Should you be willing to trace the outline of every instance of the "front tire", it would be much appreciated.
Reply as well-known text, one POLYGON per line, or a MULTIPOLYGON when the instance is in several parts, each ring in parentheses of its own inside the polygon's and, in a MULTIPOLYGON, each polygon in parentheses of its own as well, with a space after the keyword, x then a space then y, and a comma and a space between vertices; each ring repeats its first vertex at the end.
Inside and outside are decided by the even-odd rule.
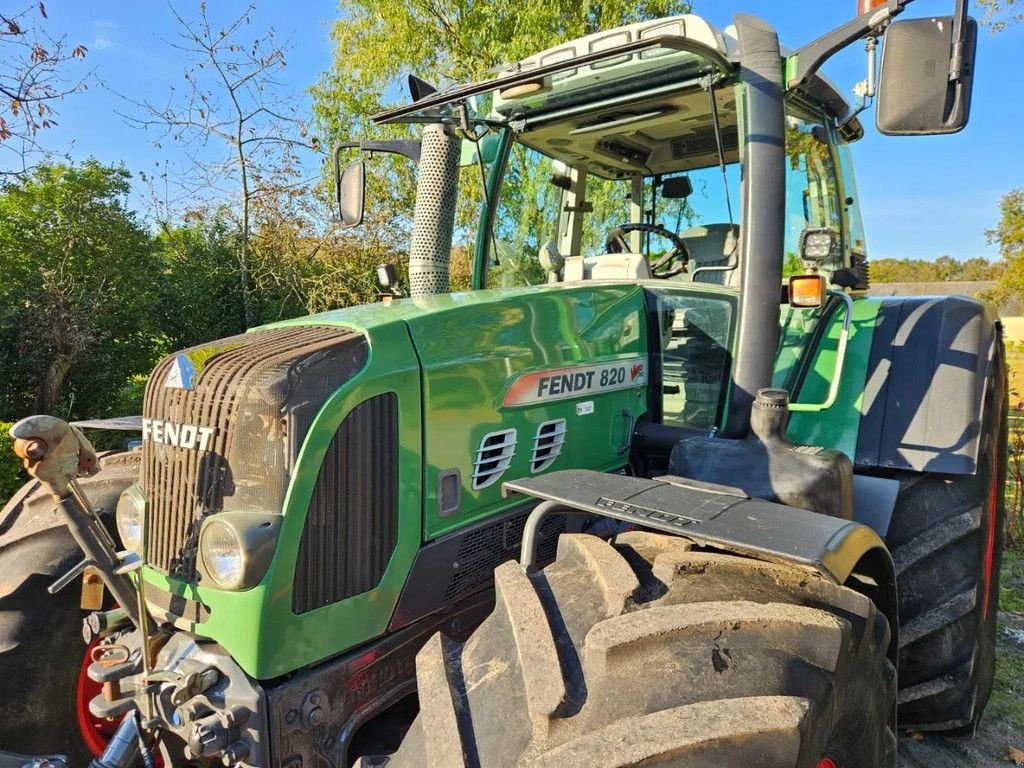
MULTIPOLYGON (((82 637, 82 620, 87 613, 80 608, 80 581, 75 581, 53 596, 46 590, 53 581, 83 559, 83 555, 61 518, 52 498, 35 483, 29 483, 0 511, 0 749, 25 754, 65 754, 73 765, 87 765, 95 754, 86 741, 99 746, 110 724, 93 722, 80 712, 78 691, 86 650, 82 637)), ((112 532, 114 511, 120 492, 138 477, 139 452, 109 454, 101 457, 102 471, 94 477, 80 480, 80 485, 112 532)))
POLYGON ((416 657, 420 713, 397 754, 363 759, 362 766, 499 768, 515 766, 746 766, 813 768, 825 756, 842 768, 879 768, 896 764, 893 719, 895 671, 885 654, 890 638, 887 621, 866 597, 799 569, 723 554, 693 551, 684 539, 642 532, 621 535, 613 545, 587 535, 562 535, 555 564, 528 576, 511 562, 496 569, 496 610, 463 645, 436 634, 416 657))

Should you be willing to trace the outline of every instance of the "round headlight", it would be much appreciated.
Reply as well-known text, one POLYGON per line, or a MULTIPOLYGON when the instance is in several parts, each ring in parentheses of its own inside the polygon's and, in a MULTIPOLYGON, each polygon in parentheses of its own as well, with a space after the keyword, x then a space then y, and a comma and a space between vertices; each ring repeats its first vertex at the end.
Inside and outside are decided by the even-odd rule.
POLYGON ((141 555, 143 546, 143 534, 145 507, 145 500, 138 485, 132 485, 119 497, 115 516, 117 529, 124 547, 128 550, 141 555))
POLYGON ((245 573, 245 554, 242 543, 233 527, 221 521, 211 520, 203 528, 200 543, 201 554, 208 574, 221 588, 236 589, 242 584, 245 573))

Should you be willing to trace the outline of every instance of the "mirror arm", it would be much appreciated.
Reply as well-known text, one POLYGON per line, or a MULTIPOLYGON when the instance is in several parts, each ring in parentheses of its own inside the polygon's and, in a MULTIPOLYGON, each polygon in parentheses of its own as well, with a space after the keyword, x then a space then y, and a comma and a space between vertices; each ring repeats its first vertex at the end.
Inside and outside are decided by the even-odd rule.
POLYGON ((341 149, 358 149, 372 153, 376 152, 402 155, 418 164, 420 159, 420 142, 415 140, 394 140, 388 141, 344 142, 338 145, 336 152, 336 163, 341 149))
MULTIPOLYGON (((796 53, 796 70, 787 83, 787 89, 792 89, 804 84, 813 76, 830 57, 850 44, 870 34, 875 33, 887 22, 902 12, 905 6, 914 0, 890 0, 886 6, 871 10, 849 21, 802 47, 796 53)), ((965 0, 957 0, 958 4, 965 0)))
POLYGON ((956 0, 954 9, 952 34, 953 44, 949 77, 950 82, 955 82, 961 80, 964 59, 963 52, 967 36, 968 0, 956 0))

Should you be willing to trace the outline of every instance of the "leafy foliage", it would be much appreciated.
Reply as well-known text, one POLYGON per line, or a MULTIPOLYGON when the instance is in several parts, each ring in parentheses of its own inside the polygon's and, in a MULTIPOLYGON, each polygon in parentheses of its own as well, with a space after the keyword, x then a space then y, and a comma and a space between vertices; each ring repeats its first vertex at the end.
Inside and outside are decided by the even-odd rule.
POLYGON ((8 498, 21 486, 25 479, 18 460, 13 453, 13 439, 9 436, 10 423, 0 422, 0 508, 5 504, 8 498))
MULTIPOLYGON (((416 74, 437 86, 492 77, 493 70, 566 40, 625 23, 688 12, 691 4, 682 0, 660 0, 569 3, 562 0, 535 2, 460 0, 445 4, 434 0, 357 0, 341 4, 341 17, 330 30, 335 53, 331 67, 312 89, 315 119, 325 146, 360 139, 409 137, 409 129, 403 126, 374 126, 367 117, 390 105, 409 100, 406 89, 396 84, 405 74, 416 74)), ((415 187, 415 171, 405 159, 386 157, 374 160, 366 197, 373 214, 364 231, 376 230, 373 236, 387 241, 380 245, 400 257, 408 242, 415 187)), ((521 193, 524 200, 538 200, 544 196, 544 179, 531 177, 521 193)), ((460 183, 479 192, 476 170, 466 168, 460 183)), ((466 211, 460 211, 459 224, 468 231, 466 211)), ((533 266, 530 280, 544 278, 533 266)), ((467 246, 465 238, 456 245, 467 246)))
POLYGON ((1004 300, 1009 297, 1014 297, 1019 301, 1024 295, 1024 188, 1012 190, 1000 199, 1000 218, 996 228, 987 231, 986 236, 989 242, 999 245, 1004 267, 994 298, 1004 300))
POLYGON ((988 281, 1001 279, 1005 267, 999 262, 991 262, 979 256, 961 261, 947 255, 943 255, 933 261, 918 259, 900 259, 884 258, 871 261, 871 279, 873 283, 912 282, 988 281))
POLYGON ((434 81, 459 82, 482 78, 498 65, 509 64, 560 42, 630 22, 688 12, 691 4, 677 0, 590 2, 534 2, 462 0, 444 4, 433 0, 359 0, 343 3, 341 17, 331 29, 335 52, 333 65, 314 88, 316 116, 325 133, 334 140, 368 124, 364 117, 407 95, 394 89, 396 79, 410 72, 434 81))
POLYGON ((104 413, 103 393, 121 385, 130 375, 152 364, 154 357, 152 309, 159 272, 151 237, 126 205, 130 176, 124 168, 103 166, 91 160, 80 165, 46 164, 0 190, 0 305, 5 308, 0 320, 0 363, 7 374, 0 383, 0 413, 21 414, 29 411, 56 412, 61 392, 77 401, 80 407, 96 414, 104 413))

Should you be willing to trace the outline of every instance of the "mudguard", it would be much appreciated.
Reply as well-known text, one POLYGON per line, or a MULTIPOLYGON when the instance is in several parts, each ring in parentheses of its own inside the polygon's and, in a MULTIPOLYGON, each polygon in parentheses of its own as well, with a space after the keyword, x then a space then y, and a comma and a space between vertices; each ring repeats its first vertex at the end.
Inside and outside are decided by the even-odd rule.
MULTIPOLYGON (((70 563, 81 559, 81 554, 71 537, 55 529, 66 529, 65 519, 57 510, 53 497, 38 481, 32 480, 20 488, 0 512, 0 561, 11 560, 11 565, 0 574, 0 598, 6 597, 19 587, 24 579, 33 574, 52 576, 62 572, 70 563), (42 535, 52 531, 55 535, 42 535)), ((118 498, 125 488, 138 479, 141 452, 137 451, 104 453, 100 458, 101 471, 93 477, 79 479, 79 484, 110 530, 114 531, 113 518, 118 498)))
POLYGON ((863 406, 854 460, 856 468, 870 467, 956 474, 976 473, 984 394, 990 376, 998 321, 994 307, 966 296, 883 298, 874 332, 863 394, 863 406))
POLYGON ((749 497, 743 490, 671 476, 646 479, 582 470, 565 470, 503 484, 505 494, 522 493, 557 504, 557 510, 576 509, 583 513, 607 517, 691 539, 696 544, 757 559, 801 566, 823 577, 866 594, 887 617, 891 629, 890 658, 896 659, 898 625, 895 574, 891 558, 878 534, 863 524, 749 497))

